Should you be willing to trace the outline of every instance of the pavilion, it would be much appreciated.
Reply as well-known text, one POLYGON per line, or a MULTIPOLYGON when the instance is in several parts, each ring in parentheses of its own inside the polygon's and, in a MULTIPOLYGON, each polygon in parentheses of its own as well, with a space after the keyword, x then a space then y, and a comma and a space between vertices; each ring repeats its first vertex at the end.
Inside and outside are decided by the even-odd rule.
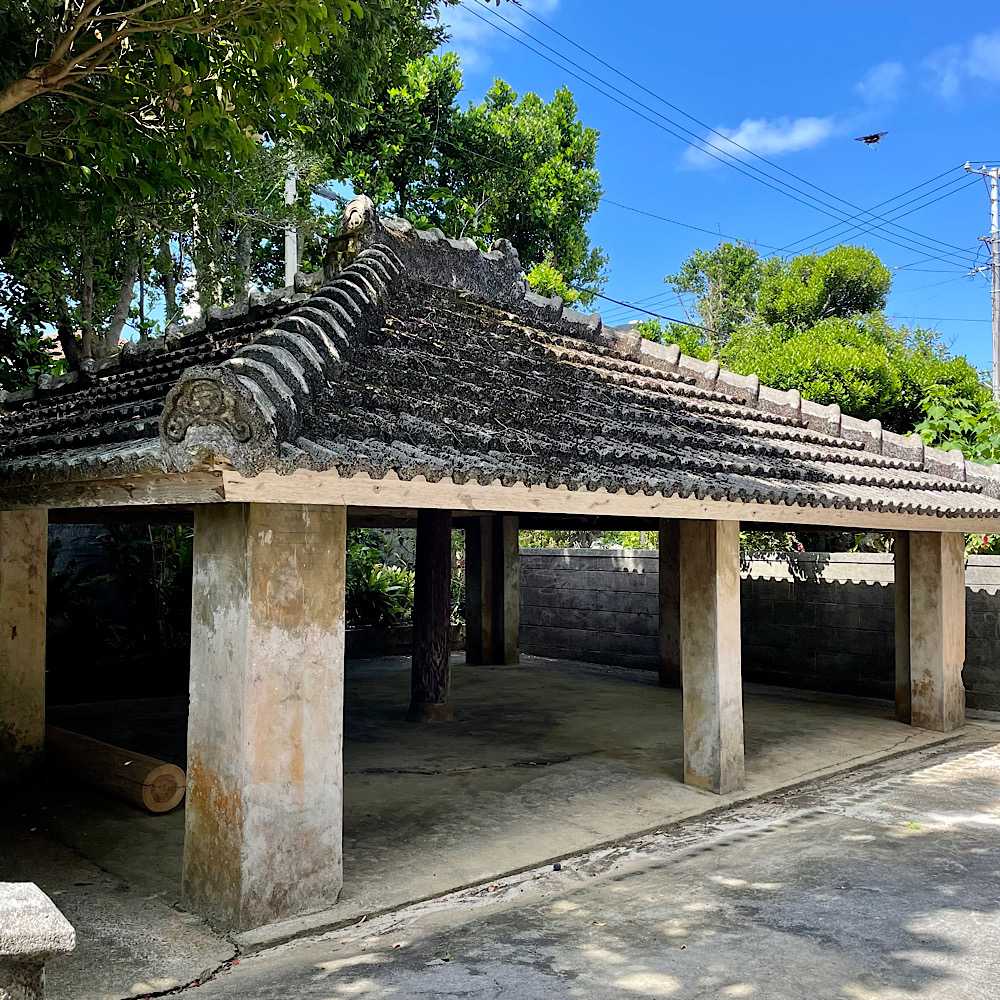
POLYGON ((47 525, 82 510, 192 511, 195 525, 184 893, 190 907, 239 930, 329 904, 342 886, 342 737, 345 547, 347 526, 415 521, 418 534, 411 719, 447 721, 450 536, 453 525, 466 529, 468 661, 512 664, 518 657, 518 526, 640 523, 660 529, 661 677, 683 687, 684 781, 724 793, 745 781, 739 603, 739 525, 812 525, 892 531, 896 538, 897 717, 916 726, 947 733, 964 722, 964 532, 1000 532, 1000 473, 842 413, 631 334, 603 330, 602 322, 527 291, 518 256, 505 240, 483 254, 474 243, 376 216, 366 197, 348 205, 337 266, 237 309, 216 310, 184 329, 4 398, 0 410, 0 766, 10 775, 43 751, 47 525))

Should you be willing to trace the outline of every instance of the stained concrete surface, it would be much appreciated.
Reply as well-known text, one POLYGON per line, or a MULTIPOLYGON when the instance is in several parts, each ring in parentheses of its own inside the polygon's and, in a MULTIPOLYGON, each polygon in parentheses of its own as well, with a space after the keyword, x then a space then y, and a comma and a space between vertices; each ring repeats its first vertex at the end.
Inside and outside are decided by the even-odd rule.
POLYGON ((1000 749, 995 731, 989 744, 978 736, 909 754, 890 762, 741 806, 603 851, 460 893, 326 935, 252 955, 196 992, 199 1000, 267 1000, 507 997, 522 1000, 650 998, 751 998, 755 1000, 991 1000, 1000 996, 1000 868, 996 859, 1000 815, 1000 749))
MULTIPOLYGON (((753 796, 940 740, 941 736, 897 724, 890 704, 754 688, 745 691, 747 789, 723 798, 682 785, 680 692, 657 687, 655 674, 526 657, 518 667, 466 667, 456 660, 453 689, 458 721, 446 724, 405 723, 409 692, 406 658, 351 663, 346 667, 344 889, 339 903, 311 916, 239 936, 243 950, 436 895, 696 815, 753 796)), ((83 1000, 142 992, 135 984, 187 982, 230 956, 232 948, 195 918, 178 910, 184 811, 153 817, 64 782, 50 785, 36 812, 24 818, 15 839, 37 847, 12 851, 0 840, 0 879, 38 881, 77 926, 81 945, 75 957, 50 969, 50 994, 57 1000, 83 1000), (92 957, 117 954, 114 962, 92 957)), ((183 763, 183 699, 57 712, 59 724, 183 763)))

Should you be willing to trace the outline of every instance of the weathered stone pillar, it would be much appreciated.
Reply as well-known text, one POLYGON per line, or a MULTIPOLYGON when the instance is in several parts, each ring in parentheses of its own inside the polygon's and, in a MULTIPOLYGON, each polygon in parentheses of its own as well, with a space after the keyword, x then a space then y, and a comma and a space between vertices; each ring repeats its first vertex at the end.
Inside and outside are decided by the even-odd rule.
POLYGON ((739 522, 686 520, 680 522, 680 616, 684 738, 684 782, 721 794, 740 788, 744 782, 744 740, 741 668, 739 522))
POLYGON ((481 665, 491 662, 494 647, 493 596, 494 575, 493 564, 494 549, 493 542, 494 517, 486 515, 471 519, 465 530, 465 632, 466 662, 471 665, 481 665))
POLYGON ((451 538, 452 516, 449 510, 419 510, 417 525, 411 673, 411 701, 408 716, 412 721, 447 721, 454 718, 453 708, 447 704, 450 684, 451 538))
POLYGON ((188 765, 183 893, 187 905, 228 929, 242 930, 334 903, 342 886, 342 740, 346 515, 343 507, 270 504, 199 505, 195 512, 188 765))
POLYGON ((910 621, 909 658, 911 681, 911 722, 913 726, 948 733, 965 723, 965 693, 962 677, 965 655, 965 558, 964 535, 956 532, 911 532, 909 536, 910 580, 909 617, 910 621))
POLYGON ((513 665, 519 663, 520 596, 519 517, 506 515, 484 515, 466 529, 466 659, 469 664, 513 665))
POLYGON ((39 759, 44 745, 47 552, 48 517, 45 509, 0 512, 0 784, 14 781, 39 759))
POLYGON ((659 529, 659 565, 658 570, 659 616, 658 636, 659 642, 659 682, 661 686, 675 688, 681 686, 680 595, 679 562, 680 558, 679 523, 676 519, 663 519, 659 529))
POLYGON ((910 533, 901 531, 893 533, 895 624, 895 711, 897 720, 908 725, 911 721, 910 621, 910 533))
POLYGON ((0 883, 0 1000, 44 1000, 45 964, 52 958, 72 952, 75 947, 75 931, 49 897, 34 883, 0 883))

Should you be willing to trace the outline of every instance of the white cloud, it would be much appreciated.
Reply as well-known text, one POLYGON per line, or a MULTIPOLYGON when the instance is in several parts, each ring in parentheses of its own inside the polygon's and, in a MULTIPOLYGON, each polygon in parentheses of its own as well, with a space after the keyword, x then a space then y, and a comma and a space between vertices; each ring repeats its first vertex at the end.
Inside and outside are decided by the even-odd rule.
POLYGON ((992 82, 1000 82, 1000 31, 992 34, 982 34, 975 36, 970 44, 966 67, 970 76, 992 82))
MULTIPOLYGON (((471 72, 484 71, 491 64, 491 52, 503 45, 516 44, 486 22, 492 21, 505 31, 518 36, 516 30, 492 13, 484 10, 473 0, 468 8, 460 4, 442 9, 442 19, 450 37, 444 44, 443 49, 456 51, 460 56, 463 68, 471 72)), ((540 26, 532 22, 517 5, 504 3, 497 9, 499 14, 535 35, 540 26)), ((558 6, 560 0, 520 0, 520 6, 539 16, 543 17, 553 12, 558 6)))
POLYGON ((723 135, 709 134, 703 146, 692 146, 685 151, 683 161, 688 167, 705 168, 717 166, 720 162, 712 157, 721 155, 720 150, 733 157, 745 159, 752 153, 770 156, 810 149, 820 144, 834 133, 835 123, 832 117, 805 116, 796 118, 783 117, 771 119, 746 119, 735 129, 720 128, 716 130, 723 135))
POLYGON ((901 63, 894 61, 885 61, 874 66, 855 86, 855 90, 866 103, 872 105, 885 105, 893 103, 898 99, 906 74, 906 69, 901 63))
POLYGON ((930 88, 941 97, 948 99, 954 98, 960 90, 963 73, 963 53, 960 46, 950 45, 937 50, 924 60, 923 66, 928 75, 930 88))
POLYGON ((934 51, 922 63, 927 76, 928 87, 942 98, 951 99, 957 97, 966 83, 979 81, 1000 82, 1000 31, 976 35, 967 43, 947 45, 934 51))

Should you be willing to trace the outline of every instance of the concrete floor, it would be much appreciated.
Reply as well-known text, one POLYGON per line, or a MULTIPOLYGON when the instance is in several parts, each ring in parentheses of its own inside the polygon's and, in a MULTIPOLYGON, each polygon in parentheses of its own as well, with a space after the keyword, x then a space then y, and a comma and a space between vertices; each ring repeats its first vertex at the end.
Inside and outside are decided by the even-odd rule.
MULTIPOLYGON (((752 688, 745 693, 747 788, 737 795, 719 797, 682 785, 680 692, 660 689, 650 673, 528 658, 518 667, 466 667, 457 661, 452 692, 459 719, 453 724, 413 725, 402 720, 408 701, 408 662, 404 657, 348 664, 345 757, 345 885, 341 900, 327 911, 239 936, 236 942, 244 951, 479 883, 817 777, 941 740, 941 736, 896 724, 889 705, 752 688)), ((178 907, 184 813, 153 818, 81 790, 58 785, 20 821, 19 851, 1 853, 0 880, 30 879, 61 894, 55 898, 78 927, 79 953, 50 970, 50 1000, 87 1000, 133 995, 184 983, 229 958, 234 949, 178 907), (113 936, 101 907, 110 900, 120 909, 122 961, 94 965, 94 957, 113 936), (42 863, 47 850, 59 856, 65 871, 79 864, 80 876, 55 878, 42 863)), ((78 728, 137 749, 176 758, 182 752, 183 720, 177 718, 182 702, 141 705, 128 711, 78 711, 78 728)))
POLYGON ((551 867, 399 912, 358 926, 253 955, 196 992, 199 1000, 332 1000, 339 997, 394 998, 510 997, 522 1000, 618 1000, 622 998, 793 1000, 996 1000, 1000 995, 1000 873, 996 854, 1000 807, 1000 733, 995 729, 987 745, 980 736, 908 754, 891 762, 728 810, 610 850, 579 856, 555 871, 551 867))

